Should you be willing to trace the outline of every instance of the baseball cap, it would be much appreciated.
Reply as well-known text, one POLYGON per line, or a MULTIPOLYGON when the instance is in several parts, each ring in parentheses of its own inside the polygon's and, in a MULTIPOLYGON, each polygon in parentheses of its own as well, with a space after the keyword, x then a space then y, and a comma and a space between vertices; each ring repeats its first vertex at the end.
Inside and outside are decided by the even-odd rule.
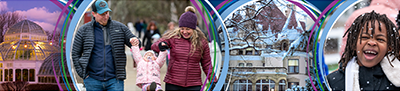
POLYGON ((96 13, 102 14, 107 11, 111 11, 111 10, 108 6, 107 2, 103 0, 97 0, 94 4, 93 6, 92 4, 92 11, 94 12, 98 12, 96 13))

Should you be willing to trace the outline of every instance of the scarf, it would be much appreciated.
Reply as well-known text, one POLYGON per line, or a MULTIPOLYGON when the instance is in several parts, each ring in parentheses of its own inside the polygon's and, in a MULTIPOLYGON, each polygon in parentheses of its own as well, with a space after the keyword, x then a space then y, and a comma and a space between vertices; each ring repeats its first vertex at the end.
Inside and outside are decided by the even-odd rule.
MULTIPOLYGON (((346 67, 345 74, 345 90, 348 91, 360 91, 359 78, 359 65, 355 62, 357 62, 356 57, 353 57, 348 63, 346 67)), ((387 57, 384 57, 380 63, 383 71, 390 82, 397 87, 400 87, 400 77, 398 76, 400 73, 400 63, 398 59, 396 59, 392 62, 393 68, 390 64, 389 61, 394 58, 394 56, 390 56, 388 60, 387 57)))

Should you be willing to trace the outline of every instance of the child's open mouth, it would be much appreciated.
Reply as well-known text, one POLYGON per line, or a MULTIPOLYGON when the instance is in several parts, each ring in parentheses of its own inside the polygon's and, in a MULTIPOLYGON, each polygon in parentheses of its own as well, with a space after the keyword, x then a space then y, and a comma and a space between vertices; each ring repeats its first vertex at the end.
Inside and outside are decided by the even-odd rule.
POLYGON ((376 56, 378 52, 373 50, 367 50, 369 51, 364 51, 364 55, 367 60, 371 60, 376 57, 376 56))

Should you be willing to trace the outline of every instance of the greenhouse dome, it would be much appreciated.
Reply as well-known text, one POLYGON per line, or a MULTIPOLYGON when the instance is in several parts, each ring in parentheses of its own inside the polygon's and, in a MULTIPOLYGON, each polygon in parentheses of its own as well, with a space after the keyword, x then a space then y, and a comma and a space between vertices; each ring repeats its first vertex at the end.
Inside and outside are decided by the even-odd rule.
POLYGON ((43 60, 52 53, 58 53, 60 52, 59 48, 53 46, 53 43, 49 42, 45 30, 37 24, 29 20, 21 20, 23 21, 17 23, 7 30, 4 36, 4 40, 5 41, 0 44, 0 61, 28 60, 43 60))
POLYGON ((62 82, 66 79, 62 77, 64 76, 62 75, 67 76, 67 80, 70 82, 72 81, 70 77, 66 60, 65 54, 64 52, 63 58, 63 62, 64 66, 60 66, 62 65, 61 61, 62 63, 61 57, 61 53, 52 53, 51 55, 46 58, 40 67, 39 72, 37 75, 40 83, 56 83, 55 75, 54 74, 54 70, 56 74, 59 81, 62 82), (65 70, 65 75, 63 69, 63 67, 65 70), (62 73, 64 74, 61 74, 62 73))
POLYGON ((64 68, 67 75, 69 75, 65 54, 65 52, 63 56, 63 61, 64 67, 61 67, 62 63, 60 62, 62 61, 61 58, 61 53, 53 53, 45 59, 41 66, 39 71, 38 76, 54 76, 53 65, 57 75, 60 76, 62 71, 62 68, 64 68))
POLYGON ((10 28, 9 29, 5 34, 5 35, 16 34, 24 33, 35 34, 44 34, 45 36, 45 31, 43 31, 42 27, 35 23, 29 20, 22 20, 22 21, 15 24, 10 28))

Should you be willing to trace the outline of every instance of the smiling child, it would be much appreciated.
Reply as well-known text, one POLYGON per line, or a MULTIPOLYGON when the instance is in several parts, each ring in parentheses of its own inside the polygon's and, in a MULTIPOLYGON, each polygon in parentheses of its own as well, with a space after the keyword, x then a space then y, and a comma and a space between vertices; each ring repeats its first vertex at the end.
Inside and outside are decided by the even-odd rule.
POLYGON ((332 90, 344 90, 348 91, 371 90, 400 90, 400 79, 399 75, 400 71, 400 63, 398 59, 399 55, 398 42, 399 41, 398 37, 399 37, 397 29, 395 25, 387 18, 385 14, 381 15, 373 11, 372 12, 363 14, 357 17, 353 24, 351 26, 346 32, 347 37, 348 37, 346 45, 345 50, 339 62, 339 69, 331 73, 327 76, 328 82, 332 90))

